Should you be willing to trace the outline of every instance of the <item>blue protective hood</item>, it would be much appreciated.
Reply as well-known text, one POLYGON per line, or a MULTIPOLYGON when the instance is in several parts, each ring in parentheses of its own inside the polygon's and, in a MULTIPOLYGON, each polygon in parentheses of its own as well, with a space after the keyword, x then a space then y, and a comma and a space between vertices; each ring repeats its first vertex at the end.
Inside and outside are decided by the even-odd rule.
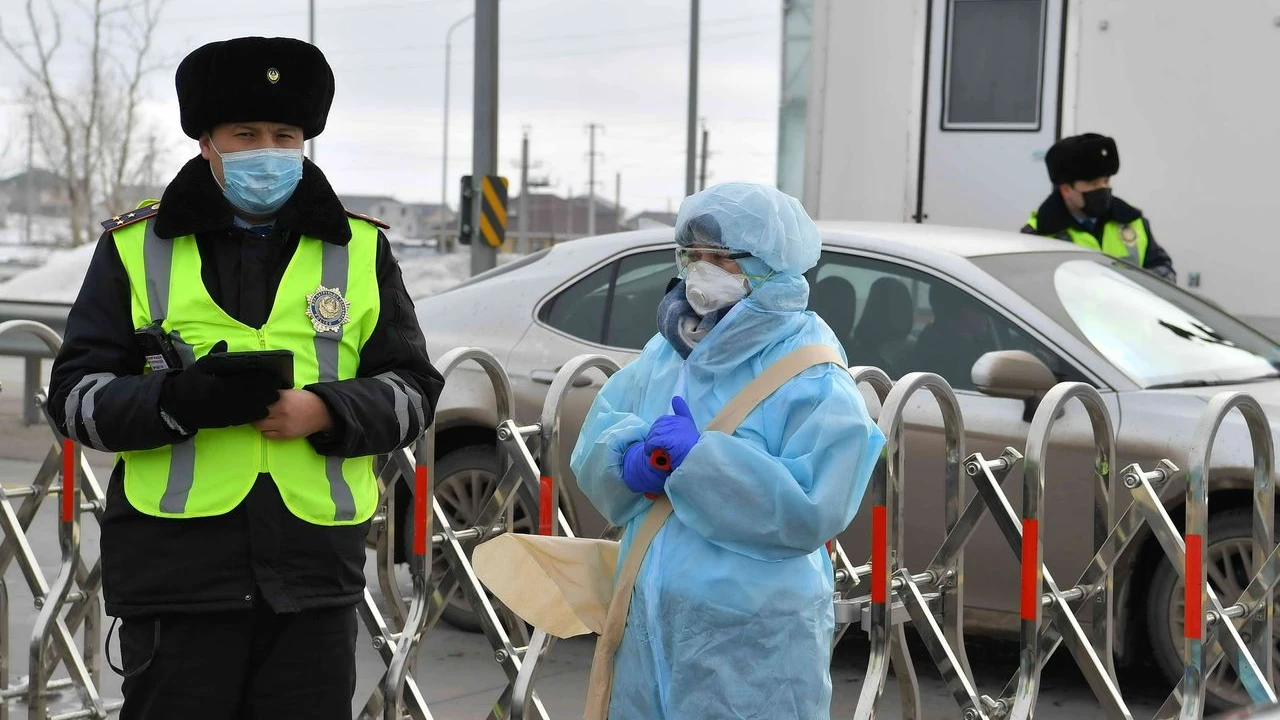
POLYGON ((770 186, 752 183, 733 182, 716 185, 684 199, 676 220, 676 243, 682 246, 701 245, 726 247, 736 251, 749 252, 778 274, 798 276, 815 266, 821 254, 821 241, 817 228, 798 200, 770 186))

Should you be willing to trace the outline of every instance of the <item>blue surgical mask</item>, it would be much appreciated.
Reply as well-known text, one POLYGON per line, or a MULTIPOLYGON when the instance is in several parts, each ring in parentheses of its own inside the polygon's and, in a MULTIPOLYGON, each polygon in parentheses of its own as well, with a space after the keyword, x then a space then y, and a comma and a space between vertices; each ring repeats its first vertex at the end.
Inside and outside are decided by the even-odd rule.
POLYGON ((293 193, 300 181, 303 173, 303 149, 266 148, 223 154, 210 144, 222 160, 224 180, 222 187, 224 196, 233 206, 246 214, 257 217, 272 217, 293 193))

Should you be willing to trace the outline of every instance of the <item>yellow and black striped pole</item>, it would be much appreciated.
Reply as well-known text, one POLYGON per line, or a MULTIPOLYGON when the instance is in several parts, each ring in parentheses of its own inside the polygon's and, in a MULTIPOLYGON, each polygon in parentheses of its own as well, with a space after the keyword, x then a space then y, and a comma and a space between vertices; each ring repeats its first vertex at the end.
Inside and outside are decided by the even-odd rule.
POLYGON ((496 248, 502 246, 504 242, 508 218, 508 196, 507 192, 508 182, 507 177, 487 175, 482 178, 482 200, 479 218, 479 227, 481 236, 488 245, 496 248))

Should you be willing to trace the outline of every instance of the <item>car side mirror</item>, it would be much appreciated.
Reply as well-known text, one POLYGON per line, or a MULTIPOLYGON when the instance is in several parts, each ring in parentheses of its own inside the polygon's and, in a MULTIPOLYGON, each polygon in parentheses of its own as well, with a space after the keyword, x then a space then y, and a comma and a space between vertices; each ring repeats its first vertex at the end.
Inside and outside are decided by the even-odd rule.
POLYGON ((976 361, 971 372, 971 379, 978 390, 990 396, 1033 401, 1038 401, 1057 384, 1057 380, 1045 363, 1033 354, 1018 350, 987 352, 976 361))

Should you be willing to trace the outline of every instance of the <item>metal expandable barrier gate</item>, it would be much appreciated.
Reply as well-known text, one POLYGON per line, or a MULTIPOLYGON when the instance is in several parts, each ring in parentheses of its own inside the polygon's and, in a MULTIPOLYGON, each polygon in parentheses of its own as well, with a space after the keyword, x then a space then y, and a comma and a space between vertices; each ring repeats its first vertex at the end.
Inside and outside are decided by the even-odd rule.
MULTIPOLYGON (((512 420, 513 395, 507 374, 494 355, 478 348, 462 348, 443 355, 436 364, 445 377, 469 360, 480 366, 492 382, 501 423, 498 429, 503 445, 519 462, 503 462, 504 471, 474 527, 455 529, 431 489, 435 443, 434 425, 409 449, 379 459, 380 501, 371 525, 381 603, 368 588, 357 610, 386 669, 358 717, 427 720, 433 717, 412 675, 416 652, 426 633, 439 622, 450 594, 458 588, 477 613, 495 657, 509 677, 509 686, 489 717, 508 717, 513 690, 523 676, 522 699, 543 720, 548 717, 531 685, 531 672, 521 676, 522 660, 530 644, 526 626, 504 608, 493 605, 476 577, 468 558, 475 545, 511 529, 512 502, 533 461, 524 440, 540 433, 539 426, 519 427, 512 420), (413 591, 407 599, 401 592, 395 564, 397 487, 403 477, 413 493, 413 543, 408 559, 413 591), (432 578, 432 560, 439 547, 443 576, 432 578)), ((108 719, 123 703, 101 698, 101 560, 88 569, 80 560, 80 515, 91 512, 100 522, 106 498, 78 444, 60 438, 51 448, 31 486, 0 488, 0 665, 0 720, 10 718, 9 700, 24 700, 29 720, 108 719), (27 679, 10 682, 10 605, 4 570, 16 559, 39 610, 31 634, 29 675, 27 679), (61 496, 58 531, 62 560, 58 575, 51 584, 45 578, 27 535, 45 498, 61 496), (80 700, 80 708, 52 715, 47 702, 53 693, 73 689, 80 700), (84 627, 83 647, 77 645, 74 633, 84 627), (62 665, 69 677, 52 679, 62 665)), ((0 333, 29 332, 42 339, 56 355, 62 339, 47 326, 27 321, 0 322, 0 333)), ((38 392, 36 400, 43 407, 44 391, 38 392)))
MULTIPOLYGON (((836 642, 856 624, 871 638, 868 669, 854 714, 859 720, 876 717, 891 665, 897 675, 904 718, 922 718, 918 680, 904 628, 911 622, 965 720, 1034 717, 1042 669, 1059 648, 1065 645, 1108 718, 1134 718, 1120 691, 1112 659, 1115 625, 1113 574, 1118 561, 1145 525, 1185 581, 1185 673, 1155 718, 1202 718, 1206 679, 1225 659, 1235 669, 1254 703, 1277 702, 1272 666, 1273 591, 1280 580, 1280 549, 1274 539, 1275 449, 1268 418, 1256 400, 1245 393, 1225 393, 1211 400, 1190 446, 1184 531, 1171 519, 1158 493, 1180 470, 1167 458, 1148 470, 1132 463, 1117 476, 1133 499, 1117 521, 1113 501, 1117 442, 1110 412, 1098 391, 1082 383, 1061 383, 1042 399, 1032 420, 1024 453, 1009 447, 996 459, 965 453, 964 421, 954 390, 938 375, 914 372, 894 383, 878 368, 851 368, 853 381, 872 390, 882 403, 878 423, 887 438, 883 467, 873 474, 868 497, 872 523, 870 563, 855 566, 837 540, 828 544, 835 574, 836 642), (966 544, 988 514, 1022 567, 1019 669, 997 695, 979 693, 964 645, 964 556, 966 544), (1044 494, 1049 443, 1056 422, 1074 400, 1084 407, 1093 430, 1093 559, 1071 587, 1061 587, 1043 560, 1044 494), (1207 582, 1208 471, 1213 445, 1225 420, 1236 411, 1246 420, 1253 448, 1253 576, 1239 600, 1226 607, 1207 582), (943 416, 945 537, 930 563, 916 572, 904 561, 905 414, 910 401, 922 390, 932 396, 943 416), (1019 515, 1002 486, 1022 464, 1023 506, 1019 515), (963 477, 977 490, 966 502, 963 477)), ((434 493, 435 425, 409 449, 379 459, 380 502, 370 527, 381 600, 367 588, 358 612, 386 669, 358 717, 369 720, 429 719, 433 717, 412 675, 418 647, 440 620, 452 594, 458 590, 476 613, 508 684, 487 715, 490 720, 550 719, 534 688, 541 662, 555 641, 488 597, 469 561, 475 546, 512 529, 514 500, 522 486, 537 489, 537 533, 573 535, 560 504, 561 412, 568 396, 593 369, 608 378, 619 366, 604 355, 582 355, 563 365, 550 386, 538 425, 521 426, 514 420, 514 394, 506 370, 490 352, 462 347, 440 357, 436 365, 446 378, 466 362, 478 365, 492 385, 496 406, 500 477, 471 527, 455 528, 434 493), (413 540, 408 559, 412 591, 404 596, 397 571, 397 495, 402 480, 412 493, 413 540)), ((78 446, 61 438, 52 445, 31 486, 0 489, 0 720, 8 720, 10 699, 23 699, 29 720, 108 718, 121 704, 101 698, 101 564, 86 567, 80 558, 80 517, 87 512, 100 521, 106 498, 78 446), (16 559, 39 608, 31 637, 29 678, 10 682, 10 604, 3 571, 16 559), (52 584, 43 575, 27 535, 42 501, 59 495, 58 532, 62 563, 52 584), (48 710, 49 695, 66 688, 75 690, 81 707, 56 715, 48 710), (61 667, 68 677, 52 679, 61 667)), ((32 332, 56 352, 61 340, 50 328, 31 321, 0 322, 0 333, 32 332)))
MULTIPOLYGON (((25 701, 29 720, 73 720, 79 718, 105 718, 120 708, 120 701, 104 701, 98 689, 101 683, 101 560, 86 568, 80 557, 81 516, 88 512, 99 523, 105 508, 105 496, 79 446, 67 439, 53 442, 31 485, 20 487, 0 486, 0 603, 0 720, 9 720, 11 699, 25 701), (16 560, 38 611, 30 636, 27 677, 13 682, 10 677, 10 601, 6 574, 11 563, 16 560), (27 536, 43 502, 51 496, 59 496, 58 535, 61 558, 58 574, 49 584, 27 536), (51 715, 48 700, 57 692, 73 688, 81 707, 51 715), (64 667, 69 677, 53 679, 60 667, 64 667), (77 645, 75 633, 83 628, 83 645, 77 645)), ((62 339, 49 327, 22 319, 0 323, 0 336, 15 333, 30 333, 46 344, 55 355, 62 339)), ((40 408, 47 401, 42 390, 35 399, 40 408)))
POLYGON ((965 720, 1034 717, 1043 668, 1059 647, 1065 645, 1108 718, 1134 718, 1121 694, 1113 663, 1115 616, 1113 578, 1114 566, 1146 524, 1173 565, 1186 580, 1184 677, 1154 717, 1159 718, 1203 718, 1206 678, 1224 659, 1233 665, 1253 703, 1277 703, 1272 671, 1272 592, 1280 579, 1280 550, 1274 539, 1274 449, 1269 421, 1258 402, 1244 393, 1224 393, 1209 403, 1192 443, 1186 497, 1185 538, 1167 512, 1158 491, 1180 471, 1168 458, 1149 470, 1132 463, 1118 474, 1133 501, 1116 521, 1111 495, 1116 466, 1116 438, 1110 412, 1097 389, 1082 383, 1060 383, 1043 398, 1032 420, 1024 455, 1012 447, 991 461, 978 452, 964 457, 963 421, 952 389, 938 375, 910 373, 885 392, 886 379, 873 369, 853 368, 854 380, 871 385, 883 401, 878 423, 886 436, 887 472, 874 475, 869 498, 872 515, 872 555, 870 565, 849 569, 850 579, 837 570, 837 582, 855 585, 870 580, 870 596, 837 599, 849 621, 858 609, 871 640, 869 667, 854 717, 875 718, 891 659, 903 688, 903 718, 920 718, 919 693, 898 623, 912 622, 965 720), (1021 566, 1020 611, 1022 620, 1018 671, 997 696, 979 694, 965 654, 963 635, 963 549, 984 516, 990 514, 1021 566), (1093 558, 1072 587, 1060 586, 1043 560, 1044 492, 1049 441, 1056 421, 1073 400, 1082 403, 1092 426, 1095 450, 1093 558), (1239 600, 1226 608, 1209 585, 1206 552, 1209 457, 1222 422, 1238 409, 1250 430, 1254 456, 1253 505, 1253 578, 1239 600), (938 552, 923 572, 914 572, 902 562, 904 413, 908 399, 923 389, 931 392, 942 412, 946 452, 946 536, 938 552), (1022 463, 1023 509, 1018 515, 1001 484, 1022 463), (975 483, 977 493, 964 506, 958 468, 975 483))

